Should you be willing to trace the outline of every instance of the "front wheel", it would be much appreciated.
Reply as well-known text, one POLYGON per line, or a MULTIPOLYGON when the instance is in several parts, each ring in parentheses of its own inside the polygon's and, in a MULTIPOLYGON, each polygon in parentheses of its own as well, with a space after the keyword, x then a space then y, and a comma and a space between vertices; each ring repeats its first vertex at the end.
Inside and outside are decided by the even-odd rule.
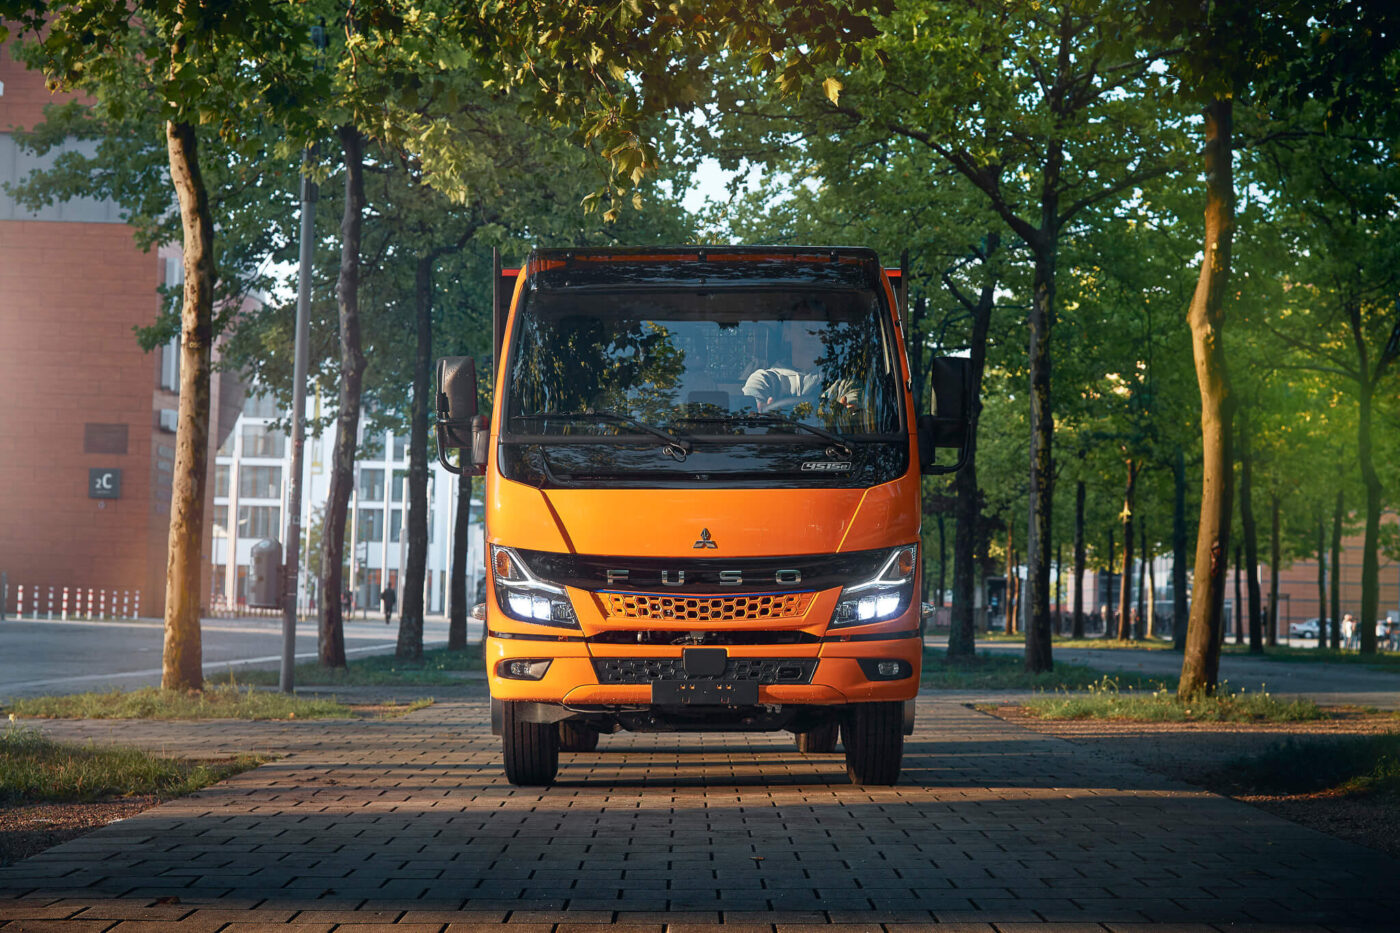
POLYGON ((848 775, 852 783, 859 786, 872 785, 891 785, 897 782, 901 769, 904 734, 904 703, 896 701, 852 704, 848 707, 841 726, 848 775))
POLYGON ((825 754, 834 752, 838 739, 839 721, 834 720, 817 726, 807 731, 795 732, 796 746, 798 751, 805 754, 825 754))
POLYGON ((519 786, 541 786, 551 784, 558 772, 559 732, 556 723, 536 723, 523 721, 519 715, 521 703, 505 701, 502 712, 502 742, 505 773, 510 783, 519 786))

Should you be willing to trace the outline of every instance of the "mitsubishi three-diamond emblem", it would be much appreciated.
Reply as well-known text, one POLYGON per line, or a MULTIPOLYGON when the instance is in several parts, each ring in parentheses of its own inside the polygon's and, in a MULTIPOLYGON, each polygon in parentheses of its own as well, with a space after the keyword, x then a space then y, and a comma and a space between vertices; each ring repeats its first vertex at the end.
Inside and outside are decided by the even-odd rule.
POLYGON ((696 540, 693 545, 693 549, 718 549, 717 543, 712 540, 708 528, 702 530, 700 539, 696 540))

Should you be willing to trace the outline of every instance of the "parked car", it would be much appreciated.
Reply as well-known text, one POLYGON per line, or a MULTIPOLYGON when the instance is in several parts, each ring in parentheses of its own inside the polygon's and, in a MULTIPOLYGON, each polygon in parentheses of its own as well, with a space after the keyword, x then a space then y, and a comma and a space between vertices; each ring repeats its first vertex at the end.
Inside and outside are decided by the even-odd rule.
POLYGON ((1319 618, 1312 618, 1301 622, 1290 623, 1289 628, 1289 633, 1290 637, 1294 637, 1317 638, 1319 631, 1319 618))

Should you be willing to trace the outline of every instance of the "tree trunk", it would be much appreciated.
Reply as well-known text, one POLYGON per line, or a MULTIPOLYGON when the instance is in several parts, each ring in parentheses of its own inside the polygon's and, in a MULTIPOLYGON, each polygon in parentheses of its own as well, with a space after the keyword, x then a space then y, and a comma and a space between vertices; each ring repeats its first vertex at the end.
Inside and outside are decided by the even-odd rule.
POLYGON ((1084 638, 1084 585, 1086 554, 1084 534, 1084 519, 1086 488, 1084 480, 1077 482, 1076 493, 1074 544, 1074 575, 1073 638, 1078 639, 1084 638))
MULTIPOLYGON (((1037 252, 1033 277, 1033 302, 1029 313, 1030 331, 1029 356, 1031 406, 1029 509, 1027 551, 1027 623, 1025 627, 1025 669, 1030 672, 1051 671, 1053 667, 1049 610, 1049 576, 1053 507, 1053 428, 1050 341, 1055 304, 1056 236, 1054 225, 1058 204, 1047 183, 1042 205, 1042 230, 1047 232, 1046 241, 1037 252)), ((1057 176, 1057 169, 1047 165, 1046 179, 1057 176)), ((1051 152, 1051 161, 1057 160, 1057 153, 1051 152)))
POLYGON ((1054 613, 1054 630, 1056 635, 1063 635, 1064 614, 1063 609, 1063 546, 1060 542, 1056 548, 1055 572, 1054 613))
POLYGON ((1126 640, 1132 637, 1132 603, 1133 581, 1134 529, 1133 516, 1136 480, 1139 467, 1137 462, 1131 459, 1127 461, 1128 473, 1124 497, 1124 506, 1121 514, 1123 537, 1123 566, 1120 582, 1120 590, 1118 603, 1117 636, 1118 640, 1126 640))
POLYGON ((321 547, 321 594, 319 622, 319 663, 326 668, 346 668, 342 613, 343 567, 347 510, 353 491, 360 416, 362 376, 367 363, 362 351, 358 298, 361 234, 365 201, 363 178, 363 138, 353 126, 345 125, 338 130, 344 156, 346 193, 341 229, 341 261, 337 285, 340 355, 340 379, 335 441, 321 547))
POLYGON ((1318 623, 1317 648, 1324 651, 1328 644, 1328 623, 1326 577, 1326 530, 1321 510, 1317 516, 1317 549, 1318 623))
POLYGON ((1116 547, 1115 530, 1111 525, 1108 530, 1107 564, 1105 572, 1105 579, 1107 583, 1107 590, 1104 601, 1101 607, 1104 627, 1102 637, 1111 638, 1116 634, 1117 629, 1114 618, 1114 610, 1112 606, 1112 579, 1115 573, 1116 561, 1116 547))
POLYGON ((165 620, 161 688, 188 691, 203 689, 202 650, 200 625, 202 552, 209 431, 213 293, 215 277, 213 221, 199 163, 196 128, 188 122, 166 123, 168 162, 181 213, 183 237, 182 254, 184 275, 181 316, 180 380, 175 464, 173 468, 166 587, 165 620))
POLYGON ((1017 573, 1016 554, 1014 547, 1014 524, 1008 523, 1007 530, 1006 561, 1005 572, 1007 590, 1005 632, 1010 634, 1016 631, 1019 609, 1016 603, 1019 596, 1019 577, 1017 573))
POLYGON ((1145 577, 1147 565, 1150 559, 1147 550, 1147 537, 1145 531, 1145 523, 1139 523, 1140 548, 1139 549, 1137 579, 1136 615, 1134 627, 1134 637, 1141 640, 1144 636, 1144 627, 1146 623, 1145 606, 1145 577))
POLYGON ((1263 651, 1262 631, 1261 591, 1259 573, 1257 527, 1252 506, 1252 459, 1250 425, 1248 418, 1243 418, 1239 432, 1241 472, 1240 493, 1240 509, 1243 526, 1248 594, 1248 629, 1251 654, 1259 654, 1263 651))
POLYGON ((395 656, 404 660, 419 660, 423 655, 424 593, 428 545, 427 485, 428 481, 428 401, 432 355, 432 273, 439 254, 435 251, 419 258, 416 264, 414 297, 416 342, 410 422, 407 518, 408 544, 405 587, 395 656))
POLYGON ((1341 576, 1340 559, 1344 512, 1344 492, 1339 488, 1334 509, 1331 548, 1331 582, 1330 595, 1331 617, 1331 640, 1333 650, 1340 650, 1341 644, 1340 621, 1341 617, 1340 598, 1340 580, 1341 576))
POLYGON ((1234 221, 1234 198, 1232 168, 1232 97, 1220 95, 1207 104, 1204 114, 1206 198, 1203 262, 1188 314, 1201 404, 1203 452, 1202 499, 1195 560, 1194 589, 1186 648, 1177 693, 1184 698, 1215 691, 1218 681, 1223 585, 1228 563, 1232 509, 1232 465, 1231 434, 1233 403, 1222 341, 1224 320, 1223 299, 1229 278, 1234 221))
POLYGON ((458 506, 454 517, 450 583, 450 612, 448 650, 464 650, 467 645, 467 569, 469 541, 469 530, 472 488, 472 477, 468 463, 469 452, 463 451, 461 458, 464 468, 458 479, 458 506))
POLYGON ((1278 633, 1279 565, 1281 557, 1280 522, 1280 503, 1277 493, 1271 493, 1271 552, 1270 575, 1270 591, 1266 638, 1267 644, 1272 647, 1277 645, 1278 633))
POLYGON ((1174 469, 1173 550, 1172 584, 1173 590, 1172 625, 1174 650, 1185 651, 1188 611, 1187 588, 1187 569, 1186 478, 1183 451, 1178 446, 1174 469))
MULTIPOLYGON (((972 309, 972 327, 969 364, 971 371, 972 398, 967 436, 968 453, 966 465, 954 477, 955 496, 954 567, 950 633, 947 652, 948 659, 968 659, 975 655, 975 596, 976 580, 974 551, 980 534, 980 501, 976 469, 978 432, 982 407, 981 396, 991 315, 995 301, 995 281, 988 281, 983 287, 976 304, 972 309)), ((988 238, 987 256, 996 251, 1000 236, 991 234, 988 238)))
MULTIPOLYGON (((1151 639, 1157 637, 1156 614, 1156 582, 1154 561, 1149 559, 1146 561, 1147 581, 1147 597, 1145 614, 1146 636, 1151 639)), ((1147 547, 1144 533, 1143 550, 1145 556, 1147 547)))
POLYGON ((1242 579, 1243 559, 1241 546, 1237 543, 1235 547, 1234 599, 1234 619, 1235 641, 1237 645, 1245 643, 1245 634, 1244 603, 1242 597, 1242 579))
POLYGON ((1367 378, 1363 378, 1359 387, 1360 403, 1358 437, 1358 456, 1365 494, 1365 516, 1360 610, 1357 622, 1359 629, 1359 650, 1362 655, 1374 655, 1377 651, 1376 624, 1379 614, 1379 574, 1378 557, 1382 486, 1375 467, 1371 430, 1374 384, 1367 378))

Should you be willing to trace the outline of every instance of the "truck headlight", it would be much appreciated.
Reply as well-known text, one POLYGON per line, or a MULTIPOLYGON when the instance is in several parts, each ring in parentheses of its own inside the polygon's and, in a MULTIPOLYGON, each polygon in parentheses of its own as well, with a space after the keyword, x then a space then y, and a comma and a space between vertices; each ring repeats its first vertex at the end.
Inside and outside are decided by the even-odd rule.
POLYGON ((897 617, 908 609, 912 599, 915 574, 918 564, 917 546, 909 545, 894 549, 882 564, 875 576, 864 582, 844 587, 836 606, 830 623, 832 627, 858 625, 885 621, 897 617))
POLYGON ((493 545, 491 566, 498 604, 507 615, 520 621, 571 628, 578 628, 578 620, 568 596, 563 588, 537 578, 513 549, 493 545))

